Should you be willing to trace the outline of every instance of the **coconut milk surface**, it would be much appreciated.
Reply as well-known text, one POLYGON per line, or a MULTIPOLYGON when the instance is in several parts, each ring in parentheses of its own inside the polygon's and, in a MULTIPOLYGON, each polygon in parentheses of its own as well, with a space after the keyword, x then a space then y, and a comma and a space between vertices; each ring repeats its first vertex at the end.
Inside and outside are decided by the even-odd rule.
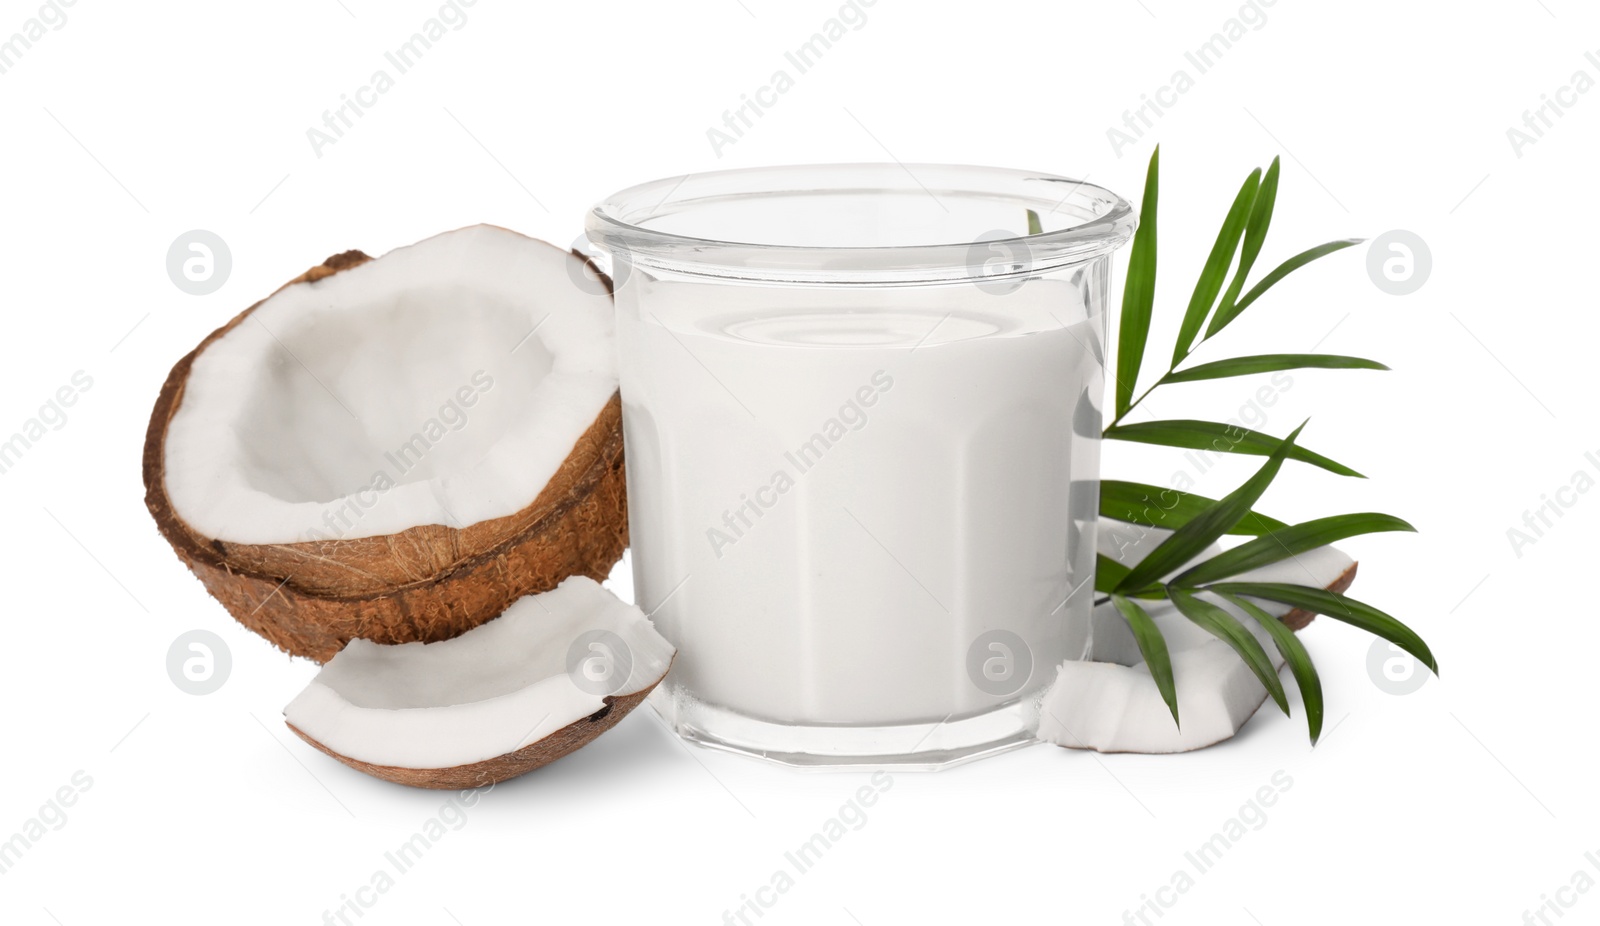
POLYGON ((887 725, 965 717, 1038 691, 1063 659, 1080 655, 1089 603, 1101 376, 1098 318, 1065 319, 1060 312, 1008 298, 992 309, 970 296, 955 305, 739 309, 710 299, 637 311, 638 303, 618 302, 631 529, 637 599, 679 651, 666 692, 776 723, 887 725))

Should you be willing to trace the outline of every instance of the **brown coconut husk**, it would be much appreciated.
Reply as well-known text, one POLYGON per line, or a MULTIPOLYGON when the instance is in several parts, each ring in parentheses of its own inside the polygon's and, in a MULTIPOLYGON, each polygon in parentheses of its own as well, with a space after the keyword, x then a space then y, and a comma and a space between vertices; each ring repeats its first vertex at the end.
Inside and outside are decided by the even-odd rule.
MULTIPOLYGON (((1280 621, 1292 630, 1297 632, 1305 628, 1315 617, 1314 613, 1299 608, 1295 608, 1280 617, 1280 621)), ((1326 587, 1326 591, 1341 594, 1350 588, 1357 573, 1358 563, 1354 562, 1336 579, 1326 587)))
MULTIPOLYGON (((179 407, 194 358, 260 307, 260 301, 211 334, 173 367, 155 404, 144 444, 143 471, 147 506, 162 535, 213 596, 241 623, 291 654, 325 663, 353 637, 384 643, 429 642, 451 638, 494 617, 521 596, 548 591, 573 574, 604 580, 628 544, 620 397, 615 394, 532 504, 509 516, 460 527, 427 525, 380 537, 261 545, 228 543, 201 535, 174 512, 166 491, 164 457, 168 425, 179 407)), ((319 280, 372 260, 354 249, 334 256, 291 281, 285 287, 319 280)))
POLYGON ((345 756, 329 748, 286 721, 286 725, 303 740, 319 751, 356 770, 375 777, 407 786, 440 790, 455 790, 488 786, 529 772, 577 750, 617 724, 621 719, 642 703, 660 681, 659 679, 645 689, 625 696, 606 696, 602 709, 516 751, 470 764, 443 768, 423 769, 377 765, 345 756))

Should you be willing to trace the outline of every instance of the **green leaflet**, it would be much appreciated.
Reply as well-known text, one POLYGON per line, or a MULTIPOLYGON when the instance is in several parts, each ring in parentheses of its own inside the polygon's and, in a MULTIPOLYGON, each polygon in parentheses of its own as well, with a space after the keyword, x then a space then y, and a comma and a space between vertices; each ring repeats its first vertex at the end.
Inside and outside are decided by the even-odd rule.
POLYGON ((1198 597, 1192 591, 1176 588, 1169 588, 1171 599, 1184 616, 1223 641, 1236 651, 1265 687, 1275 702, 1285 714, 1289 713, 1287 698, 1276 669, 1255 636, 1234 617, 1216 605, 1198 597))
POLYGON ((1232 264, 1259 188, 1261 172, 1258 168, 1248 176, 1238 192, 1203 268, 1182 321, 1172 357, 1172 367, 1177 366, 1188 354, 1193 346, 1194 340, 1212 309, 1232 264))
POLYGON ((1131 245, 1118 330, 1118 348, 1115 387, 1117 415, 1124 414, 1130 407, 1148 339, 1155 291, 1157 260, 1157 218, 1159 151, 1158 145, 1150 159, 1138 226, 1131 245))
MULTIPOLYGON (((1216 500, 1166 487, 1116 480, 1105 480, 1101 482, 1099 515, 1103 518, 1147 526, 1175 529, 1193 518, 1216 500)), ((1226 533, 1237 535, 1258 536, 1268 531, 1288 527, 1286 523, 1252 511, 1226 533)))
POLYGON ((1286 260, 1266 276, 1246 293, 1226 314, 1218 312, 1221 323, 1217 325, 1218 330, 1233 320, 1268 289, 1296 270, 1324 256, 1359 243, 1364 239, 1352 238, 1333 241, 1306 250, 1286 260))
MULTIPOLYGON (((1167 420, 1114 425, 1106 430, 1103 436, 1108 439, 1161 445, 1182 448, 1262 456, 1271 454, 1280 444, 1279 439, 1241 426, 1194 420, 1167 420)), ((1296 447, 1290 454, 1290 459, 1311 464, 1337 474, 1365 478, 1357 471, 1304 448, 1296 447)))
POLYGON ((1199 381, 1302 368, 1389 370, 1387 366, 1374 361, 1349 356, 1316 354, 1272 354, 1231 358, 1202 364, 1185 370, 1170 372, 1161 379, 1163 383, 1170 384, 1199 381))
POLYGON ((1340 594, 1322 589, 1282 583, 1228 582, 1212 584, 1206 589, 1223 594, 1245 595, 1291 605, 1353 625, 1390 641, 1418 659, 1437 675, 1438 671, 1436 660, 1422 638, 1400 621, 1372 606, 1340 594))
POLYGON ((1121 595, 1113 595, 1111 599, 1113 604, 1128 623, 1147 666, 1163 699, 1168 706, 1175 723, 1181 726, 1174 678, 1169 653, 1163 637, 1158 627, 1139 604, 1121 595))
POLYGON ((1386 531, 1415 531, 1414 527, 1401 519, 1383 513, 1358 513, 1327 517, 1273 530, 1267 535, 1237 546, 1185 571, 1171 580, 1175 585, 1192 586, 1205 584, 1278 562, 1350 537, 1386 531))
POLYGON ((1275 157, 1267 171, 1253 205, 1244 236, 1239 266, 1204 336, 1208 339, 1223 328, 1235 316, 1234 309, 1237 298, 1264 243, 1271 222, 1279 180, 1280 159, 1275 157))
POLYGON ((1222 595, 1226 599, 1250 616, 1265 629, 1290 668, 1301 694, 1301 698, 1306 710, 1310 740, 1314 745, 1320 737, 1324 718, 1324 704, 1320 679, 1308 652, 1295 633, 1280 620, 1253 603, 1235 595, 1222 595))

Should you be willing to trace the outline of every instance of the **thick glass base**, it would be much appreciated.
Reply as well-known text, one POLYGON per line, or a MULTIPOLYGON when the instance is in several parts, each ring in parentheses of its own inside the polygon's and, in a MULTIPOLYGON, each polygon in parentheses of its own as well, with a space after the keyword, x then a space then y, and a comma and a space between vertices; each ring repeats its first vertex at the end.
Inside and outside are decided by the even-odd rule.
POLYGON ((1012 701, 978 714, 935 722, 882 726, 781 724, 749 717, 729 709, 700 702, 663 684, 648 698, 651 705, 673 731, 691 743, 795 767, 823 769, 890 766, 902 770, 940 770, 1037 743, 1033 733, 1037 725, 1037 696, 1012 701))

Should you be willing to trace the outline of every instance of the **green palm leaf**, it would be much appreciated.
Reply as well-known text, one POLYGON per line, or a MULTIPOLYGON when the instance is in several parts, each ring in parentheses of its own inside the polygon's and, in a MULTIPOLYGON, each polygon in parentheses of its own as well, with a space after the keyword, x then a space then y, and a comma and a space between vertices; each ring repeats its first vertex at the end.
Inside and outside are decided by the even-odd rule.
MULTIPOLYGON (((1281 443, 1279 439, 1241 426, 1204 421, 1176 419, 1113 425, 1105 430, 1103 438, 1182 448, 1261 456, 1270 455, 1281 443)), ((1290 459, 1311 464, 1340 475, 1364 478, 1359 472, 1305 448, 1297 447, 1290 454, 1290 459)))
POLYGON ((1280 159, 1275 156, 1262 181, 1259 192, 1253 204, 1244 236, 1238 268, 1206 332, 1207 339, 1222 329, 1231 319, 1235 303, 1264 243, 1271 222, 1279 180, 1280 159))
MULTIPOLYGON (((1114 592, 1122 577, 1126 575, 1130 568, 1100 553, 1097 558, 1094 587, 1096 593, 1108 596, 1114 592)), ((1146 600, 1163 600, 1167 597, 1165 588, 1161 586, 1151 586, 1141 591, 1126 593, 1124 597, 1146 600)), ((1109 598, 1096 601, 1096 605, 1105 603, 1109 598)))
POLYGON ((1209 632, 1233 648, 1262 683, 1275 702, 1286 715, 1290 712, 1287 698, 1276 669, 1257 639, 1245 626, 1225 610, 1185 589, 1169 588, 1170 597, 1180 612, 1191 621, 1209 632))
POLYGON ((1157 263, 1157 218, 1159 151, 1158 145, 1150 159, 1137 229, 1131 245, 1118 330, 1118 351, 1115 388, 1117 413, 1120 417, 1130 406, 1148 339, 1154 299, 1157 263))
POLYGON ((1392 642, 1426 665, 1437 675, 1438 671, 1436 660, 1424 641, 1407 626, 1391 616, 1372 606, 1340 594, 1322 589, 1283 583, 1229 582, 1210 585, 1206 589, 1223 594, 1244 595, 1283 603, 1353 625, 1392 642))
POLYGON ((1115 590, 1120 593, 1136 592, 1156 582, 1167 573, 1179 568, 1203 552, 1211 544, 1246 516, 1276 476, 1288 454, 1294 449, 1294 442, 1304 423, 1278 446, 1259 470, 1238 488, 1177 529, 1122 577, 1115 590))
POLYGON ((1161 381, 1171 384, 1305 368, 1330 369, 1356 369, 1389 370, 1387 366, 1377 362, 1357 357, 1321 354, 1271 354, 1232 358, 1211 362, 1165 375, 1161 381))
POLYGON ((1120 595, 1113 595, 1111 601, 1128 623, 1147 666, 1163 699, 1169 708, 1175 723, 1181 727, 1175 684, 1169 653, 1164 638, 1155 623, 1138 603, 1120 595))
POLYGON ((1113 592, 1122 579, 1130 571, 1128 567, 1102 554, 1097 554, 1094 586, 1097 593, 1104 594, 1109 594, 1113 592))
POLYGON ((1289 258, 1268 274, 1227 311, 1218 313, 1219 323, 1215 323, 1215 327, 1219 330, 1239 315, 1268 289, 1294 271, 1319 258, 1359 243, 1364 239, 1352 238, 1333 241, 1309 249, 1289 258))
POLYGON ((1235 595, 1223 595, 1221 596, 1241 609, 1265 629, 1290 668, 1299 689, 1306 712, 1310 738, 1313 745, 1320 739, 1324 717, 1324 704, 1320 679, 1308 652, 1294 632, 1281 621, 1252 602, 1235 595))
MULTIPOLYGON (((1176 529, 1215 503, 1213 499, 1176 489, 1120 480, 1104 480, 1101 484, 1099 513, 1101 518, 1147 526, 1176 529)), ((1287 524, 1252 510, 1226 533, 1237 535, 1258 536, 1268 531, 1286 528, 1287 524)))
POLYGON ((1261 171, 1257 168, 1246 179, 1236 195, 1198 279, 1179 331, 1172 358, 1172 365, 1176 366, 1188 355, 1201 328, 1214 305, 1232 264, 1260 185, 1261 171))
MULTIPOLYGON (((1216 600, 1227 601, 1264 628, 1293 674, 1304 704, 1312 743, 1320 738, 1326 714, 1320 680, 1306 648, 1290 629, 1255 603, 1266 599, 1353 624, 1397 645, 1437 672, 1437 662, 1421 638, 1398 620, 1370 605, 1324 589, 1286 583, 1225 580, 1356 535, 1414 529, 1401 519, 1375 512, 1341 515, 1288 525, 1254 511, 1254 506, 1287 459, 1307 463, 1340 475, 1362 477, 1352 468, 1298 445, 1299 429, 1283 440, 1238 424, 1186 419, 1122 423, 1156 387, 1298 369, 1389 369, 1382 364, 1360 357, 1317 354, 1266 354, 1229 358, 1177 370, 1198 344, 1217 334, 1274 285, 1307 264, 1361 242, 1348 238, 1321 244, 1288 258, 1244 292, 1272 226, 1281 172, 1281 158, 1245 178, 1217 234, 1182 317, 1169 369, 1141 394, 1138 383, 1151 329, 1157 266, 1156 232, 1159 149, 1150 158, 1138 230, 1133 239, 1120 316, 1114 417, 1102 434, 1107 439, 1202 451, 1267 457, 1267 462, 1238 489, 1219 500, 1149 484, 1112 480, 1102 482, 1100 517, 1173 532, 1132 567, 1099 555, 1095 573, 1096 605, 1112 602, 1131 630, 1165 702, 1177 722, 1178 707, 1170 654, 1158 626, 1138 600, 1169 598, 1186 618, 1231 646, 1286 714, 1289 707, 1284 688, 1260 638, 1216 600), (1253 538, 1191 566, 1224 533, 1253 538), (1162 577, 1184 570, 1164 585, 1162 577)), ((1040 222, 1029 212, 1029 233, 1038 234, 1040 222)))
POLYGON ((1217 555, 1175 577, 1171 582, 1185 586, 1202 585, 1281 561, 1353 536, 1390 531, 1415 531, 1414 527, 1402 519, 1381 513, 1358 513, 1327 517, 1273 530, 1270 534, 1245 543, 1217 555))

